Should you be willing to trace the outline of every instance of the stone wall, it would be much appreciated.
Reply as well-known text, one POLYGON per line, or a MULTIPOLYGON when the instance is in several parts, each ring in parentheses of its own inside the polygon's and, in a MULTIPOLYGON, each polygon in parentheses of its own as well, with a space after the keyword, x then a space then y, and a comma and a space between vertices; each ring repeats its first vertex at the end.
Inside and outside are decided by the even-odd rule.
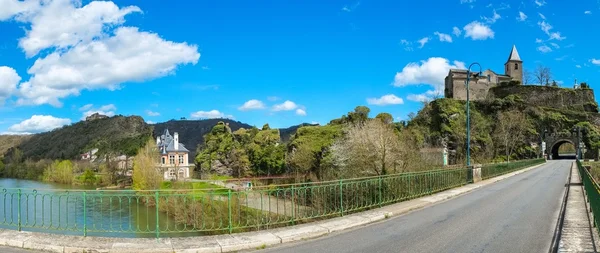
POLYGON ((498 86, 489 89, 488 99, 504 98, 510 95, 518 95, 527 104, 545 107, 560 109, 574 110, 590 112, 598 112, 598 106, 592 89, 575 89, 554 87, 531 85, 520 85, 516 86, 498 86))

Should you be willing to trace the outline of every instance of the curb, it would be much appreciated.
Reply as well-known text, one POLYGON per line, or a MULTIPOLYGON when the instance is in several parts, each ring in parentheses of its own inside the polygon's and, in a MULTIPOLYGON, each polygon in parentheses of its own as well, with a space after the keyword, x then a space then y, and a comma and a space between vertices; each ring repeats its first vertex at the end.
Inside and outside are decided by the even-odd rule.
POLYGON ((564 223, 565 214, 570 190, 571 179, 571 175, 573 168, 573 164, 572 164, 569 171, 569 175, 565 183, 565 191, 563 194, 563 199, 562 199, 556 226, 551 243, 548 253, 554 253, 558 252, 560 240, 564 223))
POLYGON ((419 198, 393 204, 379 208, 321 221, 269 230, 212 236, 165 238, 156 239, 148 238, 117 238, 70 236, 55 234, 6 230, 0 229, 0 245, 5 246, 62 253, 90 252, 105 253, 136 253, 140 252, 165 253, 179 252, 183 253, 226 252, 245 250, 259 249, 290 242, 312 239, 345 230, 349 230, 397 216, 409 213, 465 194, 482 187, 499 181, 537 168, 546 163, 536 165, 472 184, 469 184, 419 198))

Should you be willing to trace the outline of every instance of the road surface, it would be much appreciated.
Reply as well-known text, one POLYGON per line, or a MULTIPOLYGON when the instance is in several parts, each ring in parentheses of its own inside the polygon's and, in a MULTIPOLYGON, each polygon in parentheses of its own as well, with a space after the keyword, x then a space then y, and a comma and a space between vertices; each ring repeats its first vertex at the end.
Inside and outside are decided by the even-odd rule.
POLYGON ((276 252, 280 253, 297 252, 359 253, 368 252, 528 252, 548 252, 553 236, 565 186, 572 160, 557 160, 548 162, 540 167, 486 186, 467 194, 409 214, 392 218, 379 223, 313 240, 280 246, 260 251, 260 253, 276 252))

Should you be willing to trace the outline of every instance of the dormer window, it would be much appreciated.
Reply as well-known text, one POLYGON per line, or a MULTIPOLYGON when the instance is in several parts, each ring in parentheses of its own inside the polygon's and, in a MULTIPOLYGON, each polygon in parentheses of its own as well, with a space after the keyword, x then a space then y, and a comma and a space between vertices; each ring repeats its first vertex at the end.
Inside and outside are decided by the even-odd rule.
POLYGON ((518 63, 515 63, 515 70, 518 70, 518 63))

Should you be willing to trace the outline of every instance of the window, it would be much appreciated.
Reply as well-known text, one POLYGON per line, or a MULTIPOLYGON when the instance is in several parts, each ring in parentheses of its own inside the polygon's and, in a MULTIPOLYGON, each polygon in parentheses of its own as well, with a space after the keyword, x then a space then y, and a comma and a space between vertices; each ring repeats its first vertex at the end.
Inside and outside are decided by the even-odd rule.
POLYGON ((184 156, 183 155, 179 155, 179 164, 184 164, 184 156))
POLYGON ((172 178, 174 178, 176 175, 175 171, 172 169, 170 169, 169 172, 169 176, 172 178))
POLYGON ((166 160, 166 158, 164 157, 162 157, 162 164, 165 164, 166 160))
POLYGON ((518 64, 515 64, 515 70, 518 70, 518 64))
POLYGON ((175 164, 175 156, 173 155, 169 155, 169 163, 171 164, 175 164))

